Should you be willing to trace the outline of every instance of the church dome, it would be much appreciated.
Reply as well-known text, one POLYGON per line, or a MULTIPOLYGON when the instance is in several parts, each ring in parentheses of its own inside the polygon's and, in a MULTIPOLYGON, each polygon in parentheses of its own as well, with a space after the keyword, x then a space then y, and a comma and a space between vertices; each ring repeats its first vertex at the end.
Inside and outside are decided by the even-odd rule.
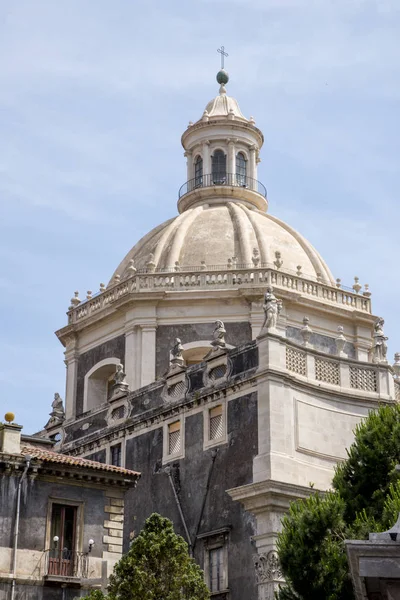
POLYGON ((222 69, 217 75, 217 80, 220 84, 219 95, 208 103, 201 119, 195 123, 190 122, 189 126, 182 136, 182 142, 187 160, 187 180, 179 189, 178 216, 158 226, 141 239, 130 251, 118 267, 109 283, 128 277, 136 272, 212 271, 233 268, 250 268, 257 267, 279 269, 289 274, 296 273, 312 280, 335 284, 330 270, 315 249, 295 230, 278 219, 266 213, 268 204, 265 186, 257 179, 257 167, 260 160, 259 153, 264 140, 262 132, 256 127, 254 118, 246 119, 241 112, 237 101, 226 94, 225 84, 229 79, 227 72, 222 69))
POLYGON ((115 272, 111 281, 118 275, 123 279, 129 275, 132 265, 139 271, 173 271, 177 269, 184 271, 203 269, 207 270, 224 269, 234 266, 240 268, 256 265, 263 267, 279 268, 284 272, 300 272, 305 277, 314 280, 318 279, 334 285, 334 279, 327 265, 312 245, 295 230, 280 220, 266 213, 249 207, 239 202, 227 202, 213 205, 204 204, 188 209, 178 216, 156 227, 140 240, 128 253, 115 272))

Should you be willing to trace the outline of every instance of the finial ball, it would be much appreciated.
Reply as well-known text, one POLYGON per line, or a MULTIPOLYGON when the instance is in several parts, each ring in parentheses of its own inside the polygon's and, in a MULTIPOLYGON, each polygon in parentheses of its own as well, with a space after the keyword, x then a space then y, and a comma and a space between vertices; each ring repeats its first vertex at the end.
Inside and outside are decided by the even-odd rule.
POLYGON ((218 83, 221 85, 227 84, 229 80, 229 76, 227 72, 223 69, 221 69, 217 74, 216 78, 218 83))
POLYGON ((10 412, 7 412, 4 416, 5 419, 7 423, 12 423, 14 421, 15 417, 14 413, 10 412))

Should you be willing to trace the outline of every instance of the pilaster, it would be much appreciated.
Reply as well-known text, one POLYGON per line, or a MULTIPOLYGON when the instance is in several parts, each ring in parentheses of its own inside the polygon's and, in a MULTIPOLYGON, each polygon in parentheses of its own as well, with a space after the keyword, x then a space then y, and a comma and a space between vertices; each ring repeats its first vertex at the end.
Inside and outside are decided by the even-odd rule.
POLYGON ((257 179, 256 155, 257 149, 255 145, 254 145, 250 147, 250 151, 249 170, 249 177, 254 178, 252 179, 257 179))
POLYGON ((210 141, 208 140, 204 140, 202 144, 203 166, 203 175, 210 174, 211 172, 211 168, 210 147, 210 141))
POLYGON ((187 150, 184 154, 184 155, 187 159, 187 180, 189 181, 194 178, 194 171, 193 158, 193 154, 191 150, 187 150))
POLYGON ((124 367, 126 375, 126 382, 130 390, 134 390, 140 387, 137 377, 136 367, 137 359, 137 326, 129 324, 126 328, 125 335, 125 356, 124 367))
POLYGON ((141 325, 141 386, 147 385, 155 381, 156 367, 156 322, 153 323, 141 325))
POLYGON ((236 160, 235 141, 231 139, 228 139, 228 145, 227 160, 227 172, 233 175, 235 174, 236 170, 236 160))
POLYGON ((67 337, 64 363, 66 366, 66 380, 65 403, 65 414, 66 420, 74 418, 75 414, 75 401, 76 395, 77 373, 78 363, 77 340, 75 336, 67 337))

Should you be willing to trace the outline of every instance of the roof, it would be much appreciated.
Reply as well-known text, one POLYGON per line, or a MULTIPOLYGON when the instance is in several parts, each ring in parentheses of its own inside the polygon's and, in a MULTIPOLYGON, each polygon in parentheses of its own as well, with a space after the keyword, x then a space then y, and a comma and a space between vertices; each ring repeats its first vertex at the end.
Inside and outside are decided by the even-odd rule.
POLYGON ((25 444, 21 448, 21 454, 25 456, 29 454, 32 458, 36 458, 44 462, 59 464, 96 470, 99 471, 106 471, 121 475, 132 477, 139 477, 141 473, 112 465, 105 464, 87 459, 78 457, 71 456, 55 452, 35 446, 25 444))
POLYGON ((129 266, 132 259, 138 271, 145 268, 151 254, 156 271, 173 271, 177 260, 182 271, 199 270, 201 261, 215 270, 228 270, 228 260, 235 256, 238 266, 248 268, 253 266, 253 256, 258 257, 262 267, 274 268, 278 252, 282 265, 281 272, 296 273, 300 264, 303 277, 316 281, 320 275, 324 282, 334 285, 335 281, 332 274, 324 260, 308 241, 289 225, 267 213, 251 209, 243 202, 229 202, 212 205, 205 199, 204 204, 188 208, 174 219, 169 220, 152 230, 133 247, 118 267, 110 281, 111 285, 117 273, 123 281, 129 274, 129 266))

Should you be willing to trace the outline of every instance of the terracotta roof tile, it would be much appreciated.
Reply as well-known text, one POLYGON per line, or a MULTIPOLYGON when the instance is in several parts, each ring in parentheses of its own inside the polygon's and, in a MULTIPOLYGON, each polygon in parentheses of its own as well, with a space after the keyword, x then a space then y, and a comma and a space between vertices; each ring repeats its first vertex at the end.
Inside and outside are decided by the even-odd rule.
POLYGON ((94 470, 111 472, 132 477, 133 476, 140 476, 140 473, 120 467, 109 465, 83 458, 62 454, 38 447, 25 444, 21 448, 21 455, 29 455, 33 458, 36 458, 45 462, 88 468, 94 470))

